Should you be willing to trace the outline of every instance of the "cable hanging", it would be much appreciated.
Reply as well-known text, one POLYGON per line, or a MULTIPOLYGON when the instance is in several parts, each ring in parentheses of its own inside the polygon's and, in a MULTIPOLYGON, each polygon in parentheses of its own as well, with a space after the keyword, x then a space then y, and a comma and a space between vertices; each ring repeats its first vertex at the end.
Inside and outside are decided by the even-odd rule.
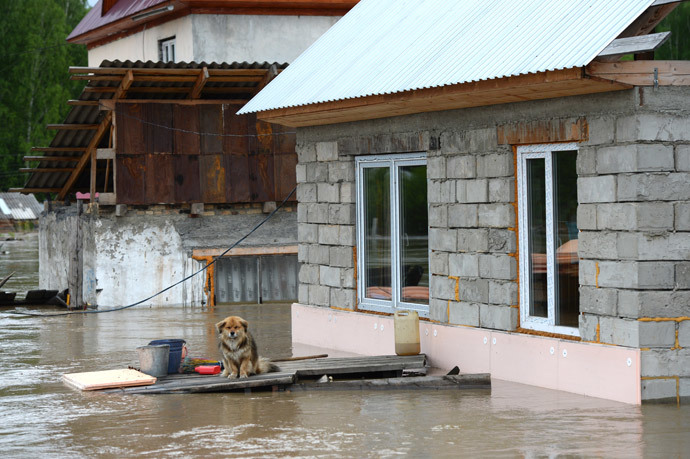
POLYGON ((22 311, 7 311, 8 313, 21 316, 42 317, 53 317, 83 314, 94 314, 119 311, 131 308, 139 305, 154 298, 159 295, 181 284, 204 271, 235 247, 246 239, 265 223, 273 217, 277 211, 281 209, 295 192, 297 187, 295 186, 285 199, 268 215, 248 232, 228 248, 222 253, 214 258, 203 267, 197 271, 152 295, 146 298, 131 304, 124 306, 108 309, 98 310, 100 309, 72 311, 60 313, 48 314, 34 313, 22 311))

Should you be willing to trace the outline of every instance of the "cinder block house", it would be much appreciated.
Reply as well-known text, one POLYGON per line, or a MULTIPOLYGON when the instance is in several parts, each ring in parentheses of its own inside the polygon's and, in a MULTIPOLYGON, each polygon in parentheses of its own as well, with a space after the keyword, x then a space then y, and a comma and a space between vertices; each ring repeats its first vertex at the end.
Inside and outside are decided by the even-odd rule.
POLYGON ((394 352, 392 312, 411 309, 420 313, 422 350, 438 368, 458 366, 465 372, 489 372, 496 378, 633 403, 690 396, 690 82, 690 63, 644 60, 668 35, 649 33, 676 4, 650 0, 595 1, 427 1, 363 0, 239 112, 297 129, 299 301, 293 305, 293 341, 368 354, 394 352), (619 60, 633 54, 636 60, 619 60))
POLYGON ((262 221, 295 188, 295 131, 258 120, 253 116, 234 113, 357 1, 314 0, 289 2, 222 0, 100 0, 69 36, 67 41, 88 46, 90 67, 69 69, 72 78, 88 82, 78 100, 68 101, 72 108, 63 123, 47 126, 57 131, 50 145, 33 148, 39 155, 25 157, 30 175, 21 193, 46 192, 54 197, 42 216, 39 243, 39 281, 41 288, 70 289, 73 307, 126 305, 149 298, 145 304, 197 306, 230 302, 290 301, 297 298, 297 226, 294 195, 276 215, 241 245, 232 250, 205 272, 153 299, 148 297, 199 270, 262 221), (86 206, 75 205, 75 200, 88 201, 86 206))

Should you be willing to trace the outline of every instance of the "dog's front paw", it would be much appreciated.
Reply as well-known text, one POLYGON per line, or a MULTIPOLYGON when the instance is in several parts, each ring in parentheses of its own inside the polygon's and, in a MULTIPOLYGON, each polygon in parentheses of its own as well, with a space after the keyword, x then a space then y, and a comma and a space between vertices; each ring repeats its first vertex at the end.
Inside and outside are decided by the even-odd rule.
POLYGON ((237 374, 233 372, 229 374, 228 378, 231 379, 237 378, 237 374))
POLYGON ((223 370, 221 374, 219 375, 222 377, 227 377, 229 376, 229 372, 227 370, 223 370))
POLYGON ((240 378, 247 378, 248 376, 248 374, 246 373, 241 373, 240 376, 240 378))

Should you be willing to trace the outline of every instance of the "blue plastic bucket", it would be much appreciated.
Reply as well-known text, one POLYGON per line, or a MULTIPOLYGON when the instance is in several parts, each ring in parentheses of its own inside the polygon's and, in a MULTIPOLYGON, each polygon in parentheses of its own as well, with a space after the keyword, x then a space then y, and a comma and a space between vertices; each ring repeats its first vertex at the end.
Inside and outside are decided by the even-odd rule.
POLYGON ((168 374, 173 374, 178 373, 181 364, 181 360, 183 345, 187 342, 182 339, 161 339, 149 342, 149 345, 164 345, 166 344, 170 346, 169 354, 168 367, 168 374))

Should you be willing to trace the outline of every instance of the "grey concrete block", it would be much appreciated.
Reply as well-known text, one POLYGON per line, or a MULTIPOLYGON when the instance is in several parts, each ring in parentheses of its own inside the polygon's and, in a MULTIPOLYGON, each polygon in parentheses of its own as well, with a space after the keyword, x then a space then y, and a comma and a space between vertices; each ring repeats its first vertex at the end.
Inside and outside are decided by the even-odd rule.
POLYGON ((680 403, 685 403, 685 400, 690 397, 690 377, 688 378, 679 378, 679 394, 682 400, 684 400, 680 403))
POLYGON ((636 318, 640 317, 640 293, 644 293, 643 292, 632 290, 618 290, 618 315, 622 317, 632 318, 636 318))
POLYGON ((496 253, 515 253, 517 250, 517 236, 515 230, 507 230, 491 228, 488 233, 488 251, 496 253))
MULTIPOLYGON (((117 217, 121 217, 126 215, 127 211, 127 204, 116 204, 115 209, 115 214, 117 217)), ((201 212, 203 212, 203 203, 194 203, 189 207, 193 207, 192 208, 196 205, 201 205, 201 212)), ((51 202, 47 200, 45 201, 44 202, 44 207, 46 207, 46 211, 48 210, 47 207, 48 207, 50 203, 51 202)), ((190 209, 190 215, 194 214, 190 209)), ((199 214, 199 212, 196 213, 199 214)))
POLYGON ((435 321, 443 323, 448 323, 448 300, 442 300, 431 297, 429 305, 429 319, 435 321))
POLYGON ((354 225, 356 218, 355 212, 355 208, 354 204, 329 204, 329 223, 334 224, 343 225, 341 224, 354 225))
POLYGON ((618 241, 617 233, 613 232, 595 231, 582 231, 579 233, 578 246, 578 255, 583 258, 606 259, 618 259, 617 241, 618 241))
POLYGON ((446 173, 448 178, 460 178, 458 179, 474 178, 477 176, 476 157, 474 154, 467 154, 463 155, 457 155, 448 157, 446 163, 446 173))
POLYGON ((616 247, 617 245, 618 258, 622 260, 634 260, 639 258, 639 239, 640 233, 633 233, 621 232, 616 234, 617 238, 616 247))
POLYGON ((298 202, 303 203, 308 203, 317 202, 317 188, 316 184, 312 183, 298 183, 296 193, 298 202))
POLYGON ((335 267, 350 268, 354 267, 353 251, 351 247, 328 246, 329 255, 330 265, 335 267))
POLYGON ((356 304, 356 295, 355 290, 351 289, 342 289, 332 288, 330 291, 330 305, 336 307, 349 309, 353 309, 356 304))
POLYGON ((329 205, 326 203, 307 203, 307 221, 310 223, 328 223, 329 213, 329 205))
POLYGON ((633 230, 637 229, 636 214, 636 206, 632 203, 614 203, 610 204, 601 204, 597 205, 597 228, 601 230, 603 229, 614 230, 633 230))
POLYGON ((493 154, 481 155, 477 156, 477 177, 499 177, 512 176, 514 173, 514 169, 513 156, 508 153, 497 153, 493 154))
POLYGON ((690 349, 685 348, 677 350, 653 349, 641 352, 641 376, 645 377, 666 376, 673 376, 686 377, 690 376, 690 349))
POLYGON ((690 320, 686 320, 678 322, 678 343, 680 347, 686 348, 690 347, 690 320))
MULTIPOLYGON (((478 229, 462 229, 457 231, 457 250, 463 252, 487 252, 489 249, 489 236, 490 230, 482 228, 478 229)), ((498 250, 492 250, 493 251, 500 251, 498 250)))
POLYGON ((599 316, 584 313, 578 316, 579 322, 579 331, 581 339, 585 342, 590 341, 597 341, 597 328, 599 324, 599 316))
POLYGON ((475 179, 473 180, 457 180, 457 189, 456 193, 458 203, 483 203, 488 202, 488 179, 475 179))
POLYGON ((328 163, 316 163, 306 163, 306 182, 328 182, 328 163))
POLYGON ((514 178, 495 178, 489 180, 488 202, 505 203, 515 202, 515 182, 514 178))
POLYGON ((600 338, 601 342, 611 344, 630 347, 639 347, 639 329, 637 320, 626 319, 606 316, 599 316, 600 332, 600 338))
POLYGON ((295 169, 296 173, 296 181, 299 185, 301 183, 305 183, 307 179, 306 166, 305 164, 297 164, 295 169))
POLYGON ((356 187, 354 183, 346 182, 340 183, 340 199, 342 203, 356 203, 356 187))
POLYGON ((310 285, 308 294, 311 305, 324 306, 330 306, 330 288, 326 286, 318 285, 310 285))
MULTIPOLYGON (((598 263, 599 268, 598 283, 599 287, 637 288, 640 289, 671 289, 674 285, 674 264, 670 262, 630 262, 602 261, 598 263)), ((583 282, 582 276, 580 279, 582 285, 593 285, 583 282)))
POLYGON ((446 173, 446 158, 443 156, 433 157, 427 158, 427 179, 437 179, 442 180, 447 178, 446 173))
POLYGON ((433 297, 442 300, 455 300, 455 293, 456 281, 447 277, 434 275, 432 274, 431 278, 430 287, 430 291, 433 292, 433 297))
POLYGON ((341 279, 343 288, 356 288, 355 267, 351 268, 343 268, 341 271, 341 279))
POLYGON ((314 224, 304 224, 300 223, 298 226, 298 240, 300 244, 305 243, 318 243, 318 225, 314 224))
POLYGON ((339 244, 343 246, 353 247, 356 243, 356 233, 354 225, 340 225, 339 234, 339 244))
POLYGON ((446 276, 450 275, 449 268, 449 254, 445 252, 432 251, 430 255, 430 272, 437 275, 446 276))
POLYGON ((341 288, 341 272, 340 268, 329 266, 319 266, 320 283, 327 286, 341 288))
POLYGON ((308 223, 308 211, 307 213, 308 206, 304 203, 298 203, 297 208, 297 219, 298 223, 308 223))
POLYGON ((637 281, 637 287, 643 289, 669 289, 674 287, 674 263, 660 262, 642 262, 638 264, 637 281))
POLYGON ((577 226, 579 230, 593 230, 597 229, 597 221, 596 217, 597 213, 597 204, 579 204, 577 210, 577 226))
POLYGON ((597 164, 597 172, 601 174, 634 172, 643 171, 672 171, 674 168, 674 160, 673 147, 660 144, 634 144, 630 145, 620 145, 602 148, 598 149, 597 164))
POLYGON ((579 177, 577 181, 578 195, 578 202, 581 204, 596 203, 615 202, 617 194, 616 181, 616 176, 612 175, 603 175, 605 176, 579 177))
POLYGON ((339 184, 335 183, 317 183, 317 189, 318 201, 322 202, 335 203, 340 202, 340 193, 339 184))
POLYGON ((690 233, 682 232, 672 233, 664 232, 662 233, 637 233, 638 257, 639 260, 686 260, 690 259, 690 233))
POLYGON ((443 204, 438 204, 429 206, 428 217, 428 223, 430 227, 438 227, 443 228, 448 226, 448 209, 447 205, 443 204))
POLYGON ((320 225, 318 232, 318 240, 319 244, 334 245, 339 245, 339 225, 320 225))
POLYGON ((676 141, 685 141, 690 140, 690 119, 683 116, 675 116, 657 112, 653 113, 642 113, 626 117, 622 117, 617 120, 616 137, 619 142, 638 141, 636 140, 669 142, 676 141))
POLYGON ((677 289, 690 289, 690 262, 682 262, 676 264, 675 269, 675 285, 677 289))
POLYGON ((503 228, 514 227, 516 224, 515 207, 511 204, 506 204, 496 203, 494 204, 480 204, 478 208, 478 226, 483 227, 503 228))
POLYGON ((657 202, 651 203, 638 203, 635 205, 636 211, 636 219, 637 229, 643 231, 662 229, 672 230, 674 227, 674 205, 670 203, 657 202))
POLYGON ((450 230, 435 228, 429 228, 429 249, 438 251, 455 252, 457 244, 457 230, 450 230))
POLYGON ((479 277, 479 255, 475 254, 461 253, 451 253, 448 257, 449 271, 451 275, 463 278, 470 277, 479 277))
POLYGON ((448 180, 442 181, 433 179, 428 181, 427 198, 429 204, 444 204, 456 202, 456 185, 455 180, 448 180))
POLYGON ((307 284, 299 284, 298 289, 298 302, 301 304, 308 305, 309 303, 309 299, 308 295, 309 287, 307 284))
POLYGON ((585 286, 581 286, 579 290, 580 292, 580 312, 608 316, 616 316, 617 312, 618 296, 618 289, 600 288, 585 286))
POLYGON ((579 285, 585 285, 594 286, 597 282, 597 263, 593 260, 582 259, 580 260, 578 272, 579 276, 579 285))
POLYGON ((354 182, 355 178, 355 167, 354 162, 350 161, 336 161, 328 163, 328 174, 330 183, 354 182))
POLYGON ((617 194, 620 201, 677 201, 690 200, 690 174, 686 173, 642 173, 640 174, 622 175, 618 176, 617 194))
POLYGON ((337 142, 318 142, 315 144, 316 152, 316 157, 317 161, 334 161, 338 159, 338 146, 337 142))
POLYGON ((300 244, 298 247, 298 262, 303 263, 304 263, 308 262, 309 258, 309 251, 310 245, 306 244, 300 244))
POLYGON ((511 331, 515 330, 517 326, 518 309, 508 306, 500 306, 496 305, 480 304, 480 326, 483 328, 511 331))
POLYGON ((511 281, 503 281, 489 280, 489 303, 509 306, 513 305, 517 305, 518 297, 518 286, 517 282, 511 281))
POLYGON ((441 150, 444 154, 447 153, 486 152, 491 151, 498 146, 496 129, 492 127, 479 129, 463 131, 447 131, 441 133, 441 150))
POLYGON ((690 172, 690 145, 677 145, 675 153, 675 167, 676 171, 681 172, 690 172))
POLYGON ((613 116, 602 116, 600 117, 588 116, 587 119, 589 127, 589 139, 583 144, 588 145, 599 145, 612 143, 614 140, 614 135, 616 122, 616 118, 613 116))
POLYGON ((478 223, 478 208, 476 204, 453 204, 448 207, 448 227, 459 228, 476 227, 478 223))
POLYGON ((685 290, 669 291, 652 291, 629 291, 626 295, 626 299, 630 300, 631 307, 638 309, 638 317, 663 317, 668 318, 688 316, 688 304, 690 304, 690 291, 685 290))
POLYGON ((299 163, 308 163, 316 161, 316 146, 312 143, 302 144, 304 143, 298 143, 296 146, 296 151, 299 163))
POLYGON ((645 321, 639 321, 639 347, 659 347, 670 348, 674 346, 675 342, 676 323, 672 321, 663 321, 659 322, 645 321))
POLYGON ((516 258, 509 255, 503 255, 483 254, 479 256, 479 273, 482 278, 491 279, 514 280, 517 276, 517 263, 516 258))
POLYGON ((583 147, 578 150, 576 160, 576 172, 578 176, 596 175, 596 160, 597 154, 595 149, 591 148, 587 148, 583 147))
POLYGON ((673 377, 668 379, 661 379, 641 380, 641 398, 645 401, 675 401, 677 397, 677 392, 676 381, 673 377))
MULTIPOLYGON (((489 281, 486 279, 477 278, 473 279, 459 279, 458 299, 461 301, 477 303, 488 303, 488 287, 489 281)), ((448 299, 454 299, 453 297, 448 299)))
POLYGON ((682 203, 675 203, 674 206, 675 219, 674 226, 676 230, 681 231, 690 231, 690 203, 680 202, 682 203))
POLYGON ((307 264, 301 264, 299 273, 298 277, 301 284, 319 284, 319 266, 315 265, 307 264))
POLYGON ((477 304, 462 302, 457 302, 451 301, 449 304, 449 316, 448 321, 452 324, 470 326, 478 327, 480 322, 479 319, 479 305, 477 304))

